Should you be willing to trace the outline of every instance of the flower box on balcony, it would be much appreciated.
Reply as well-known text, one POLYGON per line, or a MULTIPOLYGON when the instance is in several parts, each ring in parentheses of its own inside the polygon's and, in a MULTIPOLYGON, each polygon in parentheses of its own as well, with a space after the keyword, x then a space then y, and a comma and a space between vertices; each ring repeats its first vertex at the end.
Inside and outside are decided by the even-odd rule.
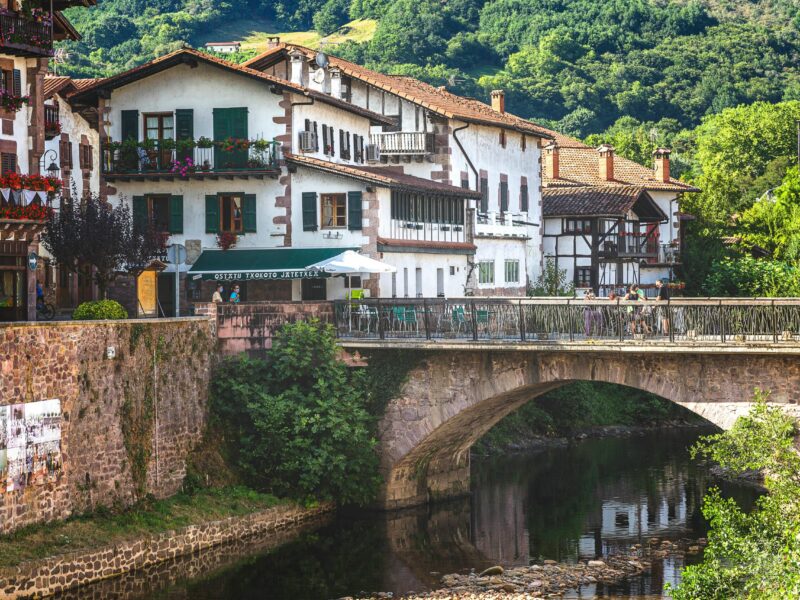
POLYGON ((20 220, 43 221, 47 219, 52 212, 52 208, 46 205, 34 204, 26 206, 0 206, 0 219, 7 220, 20 220))
POLYGON ((0 90, 0 109, 17 112, 25 105, 29 103, 29 96, 19 96, 4 90, 0 90))

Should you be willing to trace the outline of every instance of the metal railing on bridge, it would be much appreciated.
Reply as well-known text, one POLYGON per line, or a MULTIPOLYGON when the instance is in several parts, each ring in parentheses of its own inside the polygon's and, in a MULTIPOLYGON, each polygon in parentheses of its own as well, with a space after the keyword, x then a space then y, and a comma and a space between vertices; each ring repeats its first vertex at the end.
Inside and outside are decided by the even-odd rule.
POLYGON ((554 298, 498 299, 471 297, 458 299, 366 299, 355 302, 335 301, 334 322, 339 338, 385 340, 491 340, 513 342, 552 342, 600 340, 619 341, 638 339, 659 342, 711 342, 715 343, 756 342, 800 342, 800 299, 716 299, 712 298, 676 299, 665 302, 649 301, 593 300, 554 298))

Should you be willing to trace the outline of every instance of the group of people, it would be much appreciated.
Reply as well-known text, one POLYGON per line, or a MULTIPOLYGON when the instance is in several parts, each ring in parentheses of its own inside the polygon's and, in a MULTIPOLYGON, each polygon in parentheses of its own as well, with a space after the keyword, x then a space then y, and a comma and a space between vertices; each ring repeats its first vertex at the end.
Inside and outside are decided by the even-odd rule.
MULTIPOLYGON (((225 302, 225 289, 223 285, 219 284, 212 295, 212 302, 216 304, 225 302)), ((240 302, 241 298, 240 289, 240 285, 234 285, 228 297, 228 302, 236 304, 240 302)))
MULTIPOLYGON (((649 301, 638 284, 634 284, 629 287, 627 293, 620 297, 613 291, 608 294, 608 301, 615 302, 620 299, 629 302, 641 303, 642 306, 627 305, 625 313, 624 326, 626 331, 629 335, 640 334, 653 334, 653 329, 648 319, 655 311, 656 317, 656 322, 660 321, 662 335, 669 335, 670 324, 667 312, 659 307, 657 303, 669 301, 670 297, 668 287, 660 280, 656 280, 657 295, 654 301, 649 301)), ((587 307, 584 311, 584 333, 588 338, 594 333, 600 333, 604 323, 603 311, 596 307, 587 307)), ((589 291, 584 298, 588 300, 596 300, 595 295, 589 291)))

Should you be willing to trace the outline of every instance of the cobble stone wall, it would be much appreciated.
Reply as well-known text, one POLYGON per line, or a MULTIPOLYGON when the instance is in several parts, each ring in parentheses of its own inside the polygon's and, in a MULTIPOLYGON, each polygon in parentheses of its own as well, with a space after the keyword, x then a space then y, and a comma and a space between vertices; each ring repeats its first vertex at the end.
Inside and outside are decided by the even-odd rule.
POLYGON ((178 491, 185 475, 187 454, 200 442, 206 421, 209 372, 213 346, 212 323, 206 318, 180 320, 34 323, 0 325, 0 406, 57 399, 61 402, 61 474, 42 483, 10 491, 0 482, 0 532, 6 533, 27 525, 63 518, 103 506, 128 506, 146 494, 164 498, 178 491))
POLYGON ((40 597, 58 594, 62 598, 124 598, 149 591, 155 579, 163 583, 166 574, 172 581, 205 573, 243 554, 250 542, 258 538, 267 542, 286 541, 278 534, 291 530, 304 523, 314 522, 333 510, 333 505, 324 504, 316 508, 306 509, 295 505, 274 507, 260 512, 192 526, 142 539, 126 541, 92 551, 68 554, 22 565, 18 567, 0 570, 0 590, 4 599, 40 597), (228 545, 219 552, 203 552, 224 544, 228 545), (87 588, 81 587, 104 580, 109 582, 87 588), (265 539, 261 536, 271 533, 277 534, 265 539), (130 577, 117 577, 126 574, 130 577))

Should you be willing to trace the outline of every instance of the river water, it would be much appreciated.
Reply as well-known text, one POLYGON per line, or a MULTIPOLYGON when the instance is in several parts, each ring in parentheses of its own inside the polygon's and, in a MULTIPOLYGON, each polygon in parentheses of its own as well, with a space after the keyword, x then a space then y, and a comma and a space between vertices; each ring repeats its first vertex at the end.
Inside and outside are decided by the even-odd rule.
MULTIPOLYGON (((706 467, 690 462, 687 449, 702 432, 696 429, 652 433, 628 438, 591 439, 535 453, 473 461, 473 492, 470 499, 390 515, 366 513, 337 516, 333 521, 274 550, 232 559, 212 570, 188 569, 203 575, 183 580, 174 569, 162 577, 150 577, 138 586, 140 598, 209 600, 216 599, 323 600, 367 592, 390 591, 396 595, 435 587, 442 574, 496 565, 515 566, 548 559, 567 562, 603 557, 654 537, 673 540, 702 537, 707 530, 700 511, 703 494, 713 484, 748 508, 757 494, 751 489, 713 481, 706 467)), ((652 573, 618 586, 576 590, 572 597, 661 598, 664 582, 678 583, 684 559, 669 558, 655 563, 652 573)))

